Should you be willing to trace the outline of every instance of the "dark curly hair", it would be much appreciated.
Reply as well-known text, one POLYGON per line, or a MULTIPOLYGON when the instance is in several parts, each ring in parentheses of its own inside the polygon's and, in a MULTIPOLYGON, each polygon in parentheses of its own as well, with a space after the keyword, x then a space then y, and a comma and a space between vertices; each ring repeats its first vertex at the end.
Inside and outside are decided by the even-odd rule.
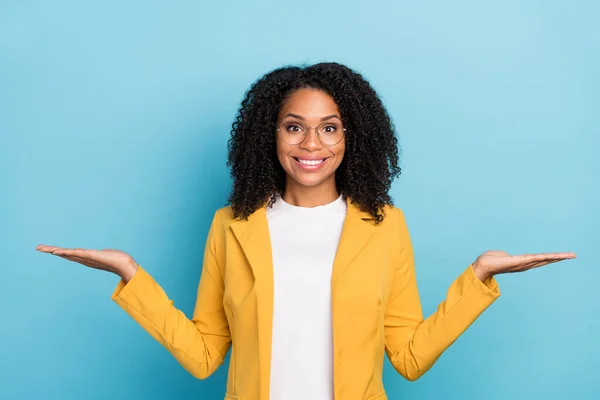
POLYGON ((330 95, 338 106, 346 132, 346 148, 344 157, 336 172, 336 184, 340 193, 347 197, 363 211, 370 213, 378 223, 384 219, 383 207, 387 204, 393 204, 388 192, 394 178, 400 175, 399 152, 394 126, 382 102, 373 88, 360 74, 339 63, 320 63, 308 66, 287 66, 273 70, 254 82, 244 96, 232 127, 228 147, 229 151, 227 165, 230 169, 233 185, 229 198, 234 217, 245 219, 257 209, 274 201, 275 195, 283 193, 285 182, 285 172, 278 160, 276 150, 276 127, 279 110, 287 98, 296 90, 302 88, 316 88, 330 95))

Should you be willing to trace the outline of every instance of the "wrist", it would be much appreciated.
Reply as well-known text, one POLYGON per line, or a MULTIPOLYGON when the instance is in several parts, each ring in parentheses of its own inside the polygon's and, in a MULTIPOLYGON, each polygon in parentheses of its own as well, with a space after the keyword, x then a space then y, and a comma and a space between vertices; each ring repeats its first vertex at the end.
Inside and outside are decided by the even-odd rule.
POLYGON ((134 261, 136 260, 131 259, 118 273, 122 280, 127 283, 134 276, 137 271, 139 267, 139 265, 134 261))
POLYGON ((493 274, 484 267, 483 267, 476 261, 472 263, 472 267, 475 274, 478 278, 479 280, 483 282, 493 276, 493 274))

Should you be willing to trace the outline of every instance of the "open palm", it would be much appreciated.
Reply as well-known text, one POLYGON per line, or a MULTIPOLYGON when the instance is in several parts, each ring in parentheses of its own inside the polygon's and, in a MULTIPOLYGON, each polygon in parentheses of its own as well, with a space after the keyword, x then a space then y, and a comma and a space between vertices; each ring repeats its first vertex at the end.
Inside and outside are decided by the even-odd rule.
POLYGON ((113 249, 106 249, 100 250, 76 248, 64 248, 40 244, 36 248, 38 251, 55 255, 81 264, 93 268, 103 270, 114 273, 122 277, 129 275, 137 269, 137 264, 131 256, 121 250, 113 249))
POLYGON ((533 254, 511 255, 505 251, 495 250, 490 250, 481 254, 473 264, 473 267, 480 278, 486 278, 498 274, 520 272, 565 260, 575 258, 575 254, 571 252, 547 253, 533 254))

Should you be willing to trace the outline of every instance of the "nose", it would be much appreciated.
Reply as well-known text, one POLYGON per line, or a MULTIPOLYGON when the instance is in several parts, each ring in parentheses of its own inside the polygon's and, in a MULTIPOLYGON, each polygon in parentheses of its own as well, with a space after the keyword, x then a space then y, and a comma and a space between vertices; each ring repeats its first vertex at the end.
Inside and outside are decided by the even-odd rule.
POLYGON ((299 147, 303 148, 307 150, 312 151, 318 150, 322 148, 322 144, 318 136, 317 132, 317 128, 308 128, 308 131, 304 139, 300 144, 299 147))

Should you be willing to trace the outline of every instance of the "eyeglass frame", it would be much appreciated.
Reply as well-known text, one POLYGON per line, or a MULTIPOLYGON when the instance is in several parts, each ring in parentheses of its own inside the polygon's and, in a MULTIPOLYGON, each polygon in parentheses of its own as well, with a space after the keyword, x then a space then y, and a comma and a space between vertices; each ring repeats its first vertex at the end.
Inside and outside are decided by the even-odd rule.
MULTIPOLYGON (((315 127, 309 127, 307 126, 302 128, 306 128, 306 131, 302 140, 296 144, 291 144, 286 141, 282 138, 283 141, 287 144, 291 146, 297 146, 303 143, 306 139, 311 129, 314 129, 316 134, 317 134, 317 137, 321 143, 322 144, 326 146, 332 146, 336 145, 342 141, 345 137, 347 129, 346 128, 342 128, 342 136, 339 141, 333 144, 327 144, 322 141, 320 137, 321 134, 318 132, 317 128, 322 125, 326 125, 328 123, 326 122, 323 123, 315 127)), ((283 121, 278 127, 276 130, 277 132, 281 132, 281 126, 283 125, 283 121)), ((300 124, 298 123, 298 125, 302 125, 300 124)))

